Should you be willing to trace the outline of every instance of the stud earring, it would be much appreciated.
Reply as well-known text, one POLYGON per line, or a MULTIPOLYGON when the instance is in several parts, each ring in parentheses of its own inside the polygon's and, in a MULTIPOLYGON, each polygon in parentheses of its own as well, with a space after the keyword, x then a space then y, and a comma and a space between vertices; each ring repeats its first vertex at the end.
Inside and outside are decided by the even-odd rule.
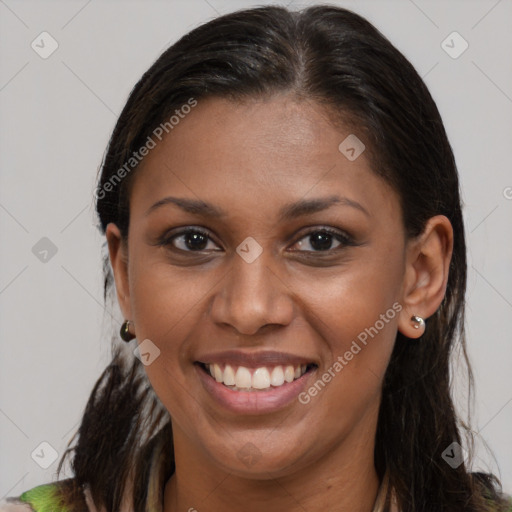
POLYGON ((426 325, 424 320, 422 317, 416 316, 412 316, 410 320, 413 325, 414 328, 417 329, 421 329, 422 331, 424 330, 426 325))
POLYGON ((128 342, 135 338, 135 335, 134 335, 130 332, 129 327, 132 322, 128 321, 127 319, 122 325, 120 331, 120 337, 121 337, 123 341, 128 342))

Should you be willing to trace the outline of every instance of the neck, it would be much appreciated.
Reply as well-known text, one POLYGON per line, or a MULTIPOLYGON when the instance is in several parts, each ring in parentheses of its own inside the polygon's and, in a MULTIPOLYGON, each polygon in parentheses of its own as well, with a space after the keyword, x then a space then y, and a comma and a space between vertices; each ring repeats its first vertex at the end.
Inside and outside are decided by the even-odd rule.
MULTIPOLYGON (((368 442, 367 434, 345 439, 341 444, 323 455, 314 463, 296 472, 274 478, 271 474, 259 475, 253 479, 240 476, 224 471, 196 453, 191 458, 191 452, 184 453, 180 450, 175 451, 176 463, 176 472, 168 481, 165 487, 163 512, 176 512, 180 511, 197 512, 233 512, 243 510, 247 512, 259 512, 264 508, 265 512, 297 511, 320 512, 328 511, 372 512, 376 499, 380 484, 374 465, 374 442, 368 442)), ((183 446, 183 437, 174 447, 183 446)))

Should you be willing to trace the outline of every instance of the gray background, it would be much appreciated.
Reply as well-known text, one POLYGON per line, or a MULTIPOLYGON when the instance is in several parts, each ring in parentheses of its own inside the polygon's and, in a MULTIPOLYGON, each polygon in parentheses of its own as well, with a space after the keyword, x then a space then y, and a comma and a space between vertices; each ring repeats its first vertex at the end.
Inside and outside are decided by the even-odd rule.
MULTIPOLYGON (((44 469, 39 466, 51 463, 52 449, 40 442, 48 442, 60 455, 77 426, 90 390, 109 359, 109 322, 114 314, 116 330, 121 319, 118 309, 110 309, 104 318, 100 260, 102 240, 96 228, 92 199, 96 173, 114 123, 133 85, 164 48, 195 26, 222 13, 267 2, 214 0, 160 1, 36 1, 0 0, 1 67, 0 72, 0 235, 0 497, 16 495, 30 487, 53 479, 57 462, 44 469), (51 56, 43 60, 30 46, 44 30, 50 33, 60 46, 51 56), (44 254, 45 236, 58 251, 44 254)), ((511 337, 512 299, 512 55, 512 2, 508 0, 451 1, 399 0, 331 1, 354 10, 371 20, 411 61, 425 79, 441 111, 458 162, 463 190, 469 257, 468 315, 468 345, 476 380, 476 408, 473 427, 495 453, 495 459, 480 442, 475 467, 501 474, 505 490, 512 491, 512 350, 511 337), (454 60, 440 44, 455 30, 470 44, 467 50, 454 60)), ((454 391, 462 413, 465 409, 466 392, 463 380, 458 379, 454 391)), ((448 40, 454 51, 461 50, 461 39, 448 40)), ((291 7, 301 7, 315 2, 291 2, 291 7)))

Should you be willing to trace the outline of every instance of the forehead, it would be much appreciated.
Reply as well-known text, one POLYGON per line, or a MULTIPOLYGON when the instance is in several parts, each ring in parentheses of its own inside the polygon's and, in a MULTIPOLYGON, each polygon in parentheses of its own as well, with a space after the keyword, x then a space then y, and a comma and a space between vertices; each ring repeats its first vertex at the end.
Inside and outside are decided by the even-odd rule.
MULTIPOLYGON (((311 101, 301 100, 284 94, 262 99, 255 99, 239 102, 218 98, 199 99, 197 106, 181 118, 145 158, 136 173, 131 201, 131 209, 148 207, 166 193, 226 204, 236 208, 239 200, 249 205, 255 202, 270 208, 307 196, 316 197, 336 192, 346 197, 357 196, 362 200, 370 195, 372 204, 396 199, 390 187, 372 171, 365 151, 355 159, 348 159, 353 153, 344 153, 343 141, 364 140, 364 135, 356 129, 333 125, 324 107, 311 101)), ((354 148, 360 151, 363 146, 354 148)))

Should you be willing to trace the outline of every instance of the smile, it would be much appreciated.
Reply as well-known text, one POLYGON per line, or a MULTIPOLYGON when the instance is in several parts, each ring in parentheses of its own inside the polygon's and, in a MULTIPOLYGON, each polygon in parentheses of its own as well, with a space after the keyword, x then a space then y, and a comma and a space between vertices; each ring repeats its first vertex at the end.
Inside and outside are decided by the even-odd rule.
POLYGON ((203 364, 203 368, 218 382, 232 390, 237 391, 260 391, 283 386, 286 383, 290 383, 299 378, 307 372, 309 365, 277 365, 272 367, 266 366, 255 368, 248 368, 244 366, 220 365, 215 363, 213 364, 203 364))
POLYGON ((204 363, 197 361, 195 365, 196 371, 209 400, 213 400, 217 407, 237 415, 241 414, 258 415, 277 412, 296 401, 298 403, 298 397, 306 388, 309 380, 318 368, 316 364, 267 364, 263 366, 245 366, 218 362, 214 363, 204 363))

